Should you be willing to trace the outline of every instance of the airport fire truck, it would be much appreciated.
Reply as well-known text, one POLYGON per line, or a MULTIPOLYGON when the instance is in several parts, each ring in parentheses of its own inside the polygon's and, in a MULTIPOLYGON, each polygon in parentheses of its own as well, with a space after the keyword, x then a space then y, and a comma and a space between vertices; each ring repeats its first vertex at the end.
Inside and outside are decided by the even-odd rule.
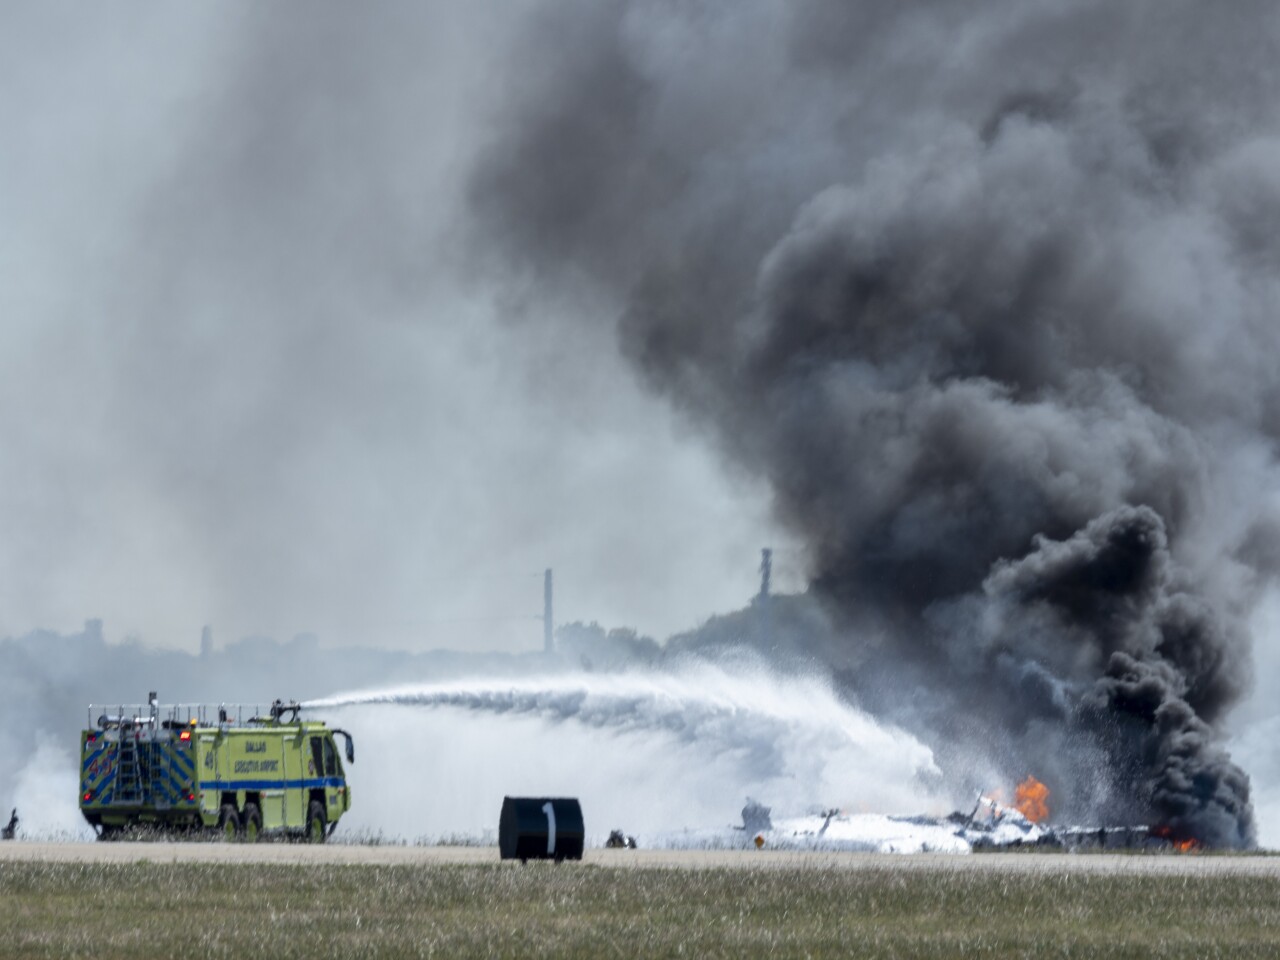
POLYGON ((216 831, 229 840, 256 841, 264 834, 300 836, 311 842, 324 842, 351 804, 351 794, 333 736, 343 736, 347 763, 355 762, 353 740, 347 731, 328 728, 323 722, 300 719, 301 706, 276 700, 266 712, 240 705, 160 705, 152 692, 146 705, 105 708, 89 707, 89 726, 81 734, 80 810, 101 839, 116 839, 127 829, 141 826, 193 833, 216 831))

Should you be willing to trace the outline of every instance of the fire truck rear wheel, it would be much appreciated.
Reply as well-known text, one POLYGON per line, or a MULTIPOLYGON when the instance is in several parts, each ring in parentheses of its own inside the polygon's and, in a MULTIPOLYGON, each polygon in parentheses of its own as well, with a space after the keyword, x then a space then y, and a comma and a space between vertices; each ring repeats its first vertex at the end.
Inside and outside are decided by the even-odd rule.
POLYGON ((323 843, 326 835, 326 821, 324 805, 317 801, 312 801, 309 806, 306 827, 305 838, 308 843, 323 843))
POLYGON ((219 811, 218 830, 221 834, 223 839, 230 842, 240 839, 242 832, 240 818, 235 806, 231 804, 224 804, 219 811))
POLYGON ((257 805, 253 803, 246 803, 241 817, 243 838, 247 843, 256 843, 259 839, 262 828, 262 819, 260 811, 257 805))

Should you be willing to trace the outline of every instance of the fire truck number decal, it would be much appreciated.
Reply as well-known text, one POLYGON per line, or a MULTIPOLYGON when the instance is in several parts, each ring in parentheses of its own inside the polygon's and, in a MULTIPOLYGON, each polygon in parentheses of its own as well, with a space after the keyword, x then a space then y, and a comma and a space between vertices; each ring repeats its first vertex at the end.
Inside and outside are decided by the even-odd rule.
POLYGON ((546 815, 548 823, 548 842, 547 851, 548 855, 555 855, 556 831, 556 820, 553 806, 549 801, 542 806, 542 810, 546 815))
POLYGON ((247 741, 244 746, 245 753, 263 753, 267 752, 267 745, 265 741, 247 741))

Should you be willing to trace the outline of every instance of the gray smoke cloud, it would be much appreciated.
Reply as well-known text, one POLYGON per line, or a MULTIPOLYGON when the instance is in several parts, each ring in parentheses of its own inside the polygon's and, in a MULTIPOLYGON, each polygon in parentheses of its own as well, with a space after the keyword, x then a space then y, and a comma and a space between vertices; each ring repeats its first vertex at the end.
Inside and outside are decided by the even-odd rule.
POLYGON ((621 344, 651 385, 706 428, 729 460, 768 480, 778 514, 809 548, 816 592, 834 602, 851 628, 812 643, 865 696, 894 704, 946 741, 993 741, 1011 773, 1041 768, 1072 814, 1138 817, 1217 846, 1248 846, 1254 838, 1248 779, 1221 747, 1222 720, 1246 687, 1248 648, 1244 619, 1276 569, 1275 440, 1280 431, 1274 314, 1280 263, 1280 124, 1273 108, 1278 21, 1268 3, 1246 2, 1212 14, 1197 3, 834 3, 615 2, 546 4, 513 49, 510 71, 522 81, 500 110, 497 139, 471 183, 477 247, 549 289, 586 288, 613 298, 621 344), (906 680, 927 690, 928 705, 896 695, 906 680))
POLYGON ((209 8, 126 5, 122 12, 56 1, 7 10, 0 48, 0 424, 0 528, 0 636, 70 629, 99 616, 109 637, 192 650, 206 622, 225 639, 315 632, 330 644, 521 651, 541 648, 542 570, 555 567, 560 618, 624 623, 657 635, 680 629, 750 594, 754 553, 769 531, 760 485, 733 484, 660 400, 644 392, 618 355, 610 331, 506 322, 531 306, 476 280, 460 240, 468 166, 490 132, 481 117, 507 84, 499 55, 529 4, 519 0, 392 0, 367 9, 336 0, 268 6, 235 0, 209 8))

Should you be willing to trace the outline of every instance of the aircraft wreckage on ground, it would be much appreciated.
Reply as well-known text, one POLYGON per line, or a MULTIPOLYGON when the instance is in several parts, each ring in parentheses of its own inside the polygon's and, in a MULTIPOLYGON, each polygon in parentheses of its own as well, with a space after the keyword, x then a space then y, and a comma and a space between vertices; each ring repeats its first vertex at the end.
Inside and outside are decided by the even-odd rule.
POLYGON ((797 817, 772 819, 771 809, 749 799, 743 810, 743 826, 726 829, 676 831, 643 839, 645 847, 672 849, 712 849, 755 848, 801 851, 846 851, 850 852, 966 854, 984 850, 1025 848, 1082 850, 1091 849, 1174 849, 1176 845, 1148 827, 1057 827, 1034 822, 1019 810, 983 796, 970 814, 958 812, 942 817, 847 813, 832 809, 797 817))

